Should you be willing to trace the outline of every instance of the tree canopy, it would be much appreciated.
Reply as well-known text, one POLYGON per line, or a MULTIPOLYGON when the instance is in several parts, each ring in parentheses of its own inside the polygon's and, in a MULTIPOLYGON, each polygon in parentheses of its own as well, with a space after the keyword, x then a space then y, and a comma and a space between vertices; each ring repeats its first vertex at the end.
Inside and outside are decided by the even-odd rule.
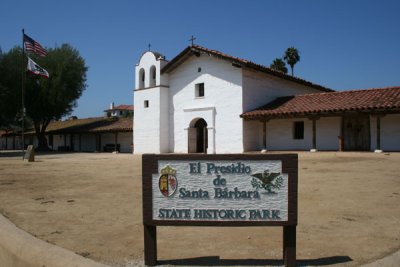
POLYGON ((282 72, 286 74, 287 74, 288 70, 284 61, 280 58, 278 58, 274 59, 274 60, 270 66, 270 68, 276 71, 282 72))
MULTIPOLYGON (((86 76, 87 68, 84 60, 76 49, 67 44, 64 44, 59 47, 47 49, 47 57, 42 57, 30 56, 34 61, 49 72, 50 77, 46 78, 26 73, 25 89, 26 93, 25 98, 26 115, 32 120, 41 149, 47 147, 47 143, 44 137, 45 129, 52 120, 58 120, 71 113, 76 104, 77 99, 81 96, 86 87, 86 76)), ((12 92, 11 100, 15 97, 21 102, 21 80, 22 71, 21 64, 17 63, 22 61, 21 48, 15 48, 2 56, 0 66, 4 65, 4 69, 1 69, 1 77, 4 73, 8 78, 3 84, 3 79, 0 80, 0 85, 1 91, 8 92, 12 92), (7 57, 7 62, 4 61, 7 57)), ((25 57, 23 63, 25 67, 27 60, 25 57)), ((16 104, 21 111, 21 104, 16 104)))
POLYGON ((7 53, 0 52, 0 128, 7 128, 18 123, 18 121, 21 117, 21 100, 22 58, 21 56, 22 50, 16 46, 7 53))
POLYGON ((292 75, 292 76, 294 75, 293 73, 294 65, 298 62, 300 61, 300 57, 299 53, 297 49, 293 47, 289 47, 285 52, 284 57, 284 59, 289 66, 290 64, 292 75))

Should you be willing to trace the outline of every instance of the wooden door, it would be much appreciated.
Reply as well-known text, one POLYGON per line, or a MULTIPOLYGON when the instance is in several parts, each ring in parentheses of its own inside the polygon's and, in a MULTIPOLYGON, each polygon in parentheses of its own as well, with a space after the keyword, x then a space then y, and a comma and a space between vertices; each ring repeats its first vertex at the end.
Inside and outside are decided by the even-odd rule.
POLYGON ((369 116, 365 114, 358 114, 360 115, 346 116, 343 119, 343 126, 342 124, 343 129, 344 149, 348 151, 366 151, 370 150, 370 125, 369 116))
POLYGON ((188 153, 196 153, 197 147, 197 128, 188 128, 188 153))

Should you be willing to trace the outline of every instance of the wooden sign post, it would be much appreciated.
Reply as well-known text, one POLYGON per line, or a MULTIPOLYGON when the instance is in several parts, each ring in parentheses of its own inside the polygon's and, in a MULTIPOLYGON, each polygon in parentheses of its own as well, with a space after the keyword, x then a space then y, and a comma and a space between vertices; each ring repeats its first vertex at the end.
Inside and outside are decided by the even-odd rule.
POLYGON ((142 163, 144 244, 145 264, 154 267, 157 263, 157 226, 283 226, 283 257, 285 266, 290 267, 295 266, 296 262, 297 195, 298 189, 298 154, 231 154, 217 155, 195 154, 180 155, 170 154, 144 154, 142 163))

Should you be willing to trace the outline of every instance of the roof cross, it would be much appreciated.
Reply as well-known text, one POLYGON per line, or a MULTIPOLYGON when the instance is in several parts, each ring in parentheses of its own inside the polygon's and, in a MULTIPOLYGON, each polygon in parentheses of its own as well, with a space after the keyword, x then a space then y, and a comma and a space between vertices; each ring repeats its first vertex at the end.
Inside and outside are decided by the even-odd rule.
POLYGON ((194 40, 196 40, 196 38, 192 35, 190 39, 188 40, 191 41, 191 45, 193 46, 194 44, 194 40))
POLYGON ((151 51, 151 44, 149 42, 148 47, 148 51, 151 51))

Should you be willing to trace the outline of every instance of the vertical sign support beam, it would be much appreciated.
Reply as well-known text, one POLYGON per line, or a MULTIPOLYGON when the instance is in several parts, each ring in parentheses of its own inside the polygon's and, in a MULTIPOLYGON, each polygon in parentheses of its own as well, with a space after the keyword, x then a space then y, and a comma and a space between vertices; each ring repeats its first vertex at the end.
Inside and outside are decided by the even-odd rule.
POLYGON ((284 226, 283 229, 283 255, 284 263, 285 267, 295 267, 296 265, 296 226, 284 226))
POLYGON ((155 266, 157 263, 157 235, 156 226, 150 225, 144 225, 144 247, 145 265, 148 266, 155 266))

